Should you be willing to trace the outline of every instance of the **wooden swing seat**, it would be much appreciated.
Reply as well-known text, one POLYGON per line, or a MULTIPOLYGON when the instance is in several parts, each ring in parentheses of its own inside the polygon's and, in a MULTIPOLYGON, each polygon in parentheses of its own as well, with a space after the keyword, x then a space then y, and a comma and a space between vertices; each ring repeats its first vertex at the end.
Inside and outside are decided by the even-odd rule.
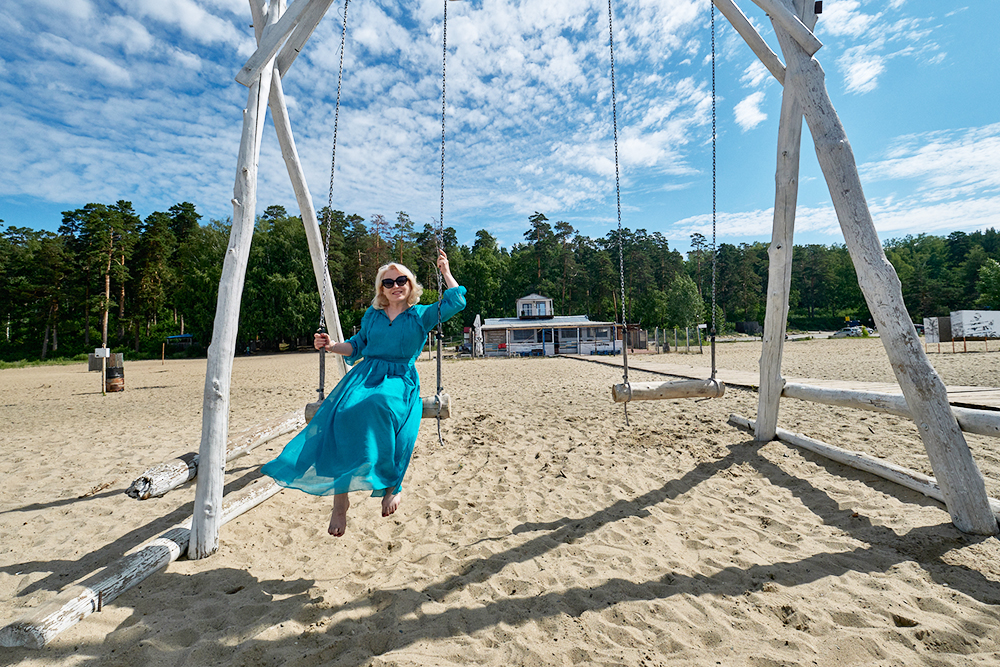
POLYGON ((715 398, 722 397, 725 392, 725 386, 723 382, 717 379, 697 380, 683 380, 664 382, 649 382, 622 384, 617 384, 612 387, 613 400, 618 403, 639 400, 656 400, 678 398, 715 398))

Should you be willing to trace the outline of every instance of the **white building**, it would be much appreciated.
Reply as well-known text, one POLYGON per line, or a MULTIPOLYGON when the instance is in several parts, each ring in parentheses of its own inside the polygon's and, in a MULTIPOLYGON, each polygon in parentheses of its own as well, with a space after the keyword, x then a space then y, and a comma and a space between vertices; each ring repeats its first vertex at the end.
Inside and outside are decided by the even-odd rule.
POLYGON ((555 316, 551 299, 537 294, 530 294, 517 300, 516 308, 517 318, 486 318, 481 327, 483 336, 485 356, 550 356, 558 354, 615 354, 621 352, 621 344, 617 340, 615 323, 591 321, 587 316, 555 316))

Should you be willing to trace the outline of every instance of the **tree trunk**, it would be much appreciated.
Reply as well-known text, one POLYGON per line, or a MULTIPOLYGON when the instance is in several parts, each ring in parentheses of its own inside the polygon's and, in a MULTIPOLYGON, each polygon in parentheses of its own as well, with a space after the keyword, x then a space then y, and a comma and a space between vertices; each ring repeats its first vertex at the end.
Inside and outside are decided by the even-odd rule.
POLYGON ((41 352, 41 360, 45 360, 47 355, 48 346, 49 340, 49 336, 51 324, 50 320, 51 316, 51 308, 50 310, 50 317, 46 321, 43 339, 43 344, 41 352))
POLYGON ((125 256, 121 254, 120 264, 122 267, 122 276, 119 297, 119 310, 118 314, 119 328, 119 332, 118 336, 119 340, 124 338, 126 329, 124 320, 125 308, 125 283, 124 276, 125 256))
POLYGON ((103 300, 102 325, 102 347, 107 347, 108 337, 108 322, 110 302, 110 271, 113 258, 113 240, 110 240, 109 255, 104 276, 105 282, 103 300))
POLYGON ((89 348, 90 344, 90 337, 89 320, 90 316, 89 287, 89 274, 88 272, 87 280, 87 284, 85 288, 84 313, 84 319, 85 323, 84 330, 84 345, 89 348))
POLYGON ((52 328, 52 351, 54 352, 58 351, 58 336, 57 331, 58 317, 59 303, 57 301, 53 303, 52 328))

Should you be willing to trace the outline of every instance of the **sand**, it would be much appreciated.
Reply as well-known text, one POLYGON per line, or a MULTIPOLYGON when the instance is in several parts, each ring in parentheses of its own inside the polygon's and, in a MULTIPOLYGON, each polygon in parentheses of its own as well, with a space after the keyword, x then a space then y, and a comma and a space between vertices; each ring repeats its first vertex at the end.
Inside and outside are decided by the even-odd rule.
MULTIPOLYGON (((632 403, 626 427, 621 406, 611 403, 609 386, 620 380, 621 370, 574 359, 454 360, 445 364, 445 386, 455 402, 455 417, 444 422, 445 447, 439 447, 434 422, 424 421, 399 512, 383 520, 378 501, 355 493, 344 539, 325 535, 331 501, 287 490, 223 528, 221 550, 208 560, 175 562, 36 651, 0 648, 0 663, 26 665, 837 665, 1000 665, 1000 540, 962 535, 940 504, 889 483, 779 443, 757 444, 725 423, 730 412, 755 415, 756 394, 732 387, 721 400, 632 403)), ((0 626, 190 515, 195 488, 190 484, 160 499, 133 501, 122 492, 143 469, 197 448, 205 361, 126 362, 126 392, 101 397, 98 377, 83 366, 0 370, 0 626)), ((900 418, 789 401, 782 404, 781 427, 931 473, 913 424, 900 418)), ((237 358, 234 367, 231 430, 244 429, 313 401, 317 368, 313 354, 237 358)), ((892 373, 878 340, 796 341, 786 346, 785 373, 790 376, 889 381, 892 373)), ((998 351, 930 357, 948 384, 997 386, 998 351)), ((1000 448, 994 439, 968 438, 992 496, 1000 498, 1000 448)), ((257 466, 275 455, 287 437, 230 464, 226 483, 236 488, 258 477, 257 466)), ((719 366, 754 371, 760 343, 719 345, 719 366)), ((434 363, 421 361, 424 394, 434 387, 434 363)), ((657 378, 633 372, 635 381, 657 378)))

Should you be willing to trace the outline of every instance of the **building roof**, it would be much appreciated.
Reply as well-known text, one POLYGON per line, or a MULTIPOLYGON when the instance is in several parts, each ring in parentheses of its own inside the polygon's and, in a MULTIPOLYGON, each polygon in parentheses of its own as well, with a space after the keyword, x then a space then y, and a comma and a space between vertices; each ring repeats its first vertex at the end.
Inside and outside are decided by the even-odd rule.
POLYGON ((518 301, 527 300, 551 300, 551 298, 540 295, 536 293, 533 293, 519 298, 518 301))
POLYGON ((485 318, 481 329, 538 329, 614 326, 613 322, 592 321, 585 315, 578 316, 557 316, 544 320, 524 320, 517 318, 485 318))

